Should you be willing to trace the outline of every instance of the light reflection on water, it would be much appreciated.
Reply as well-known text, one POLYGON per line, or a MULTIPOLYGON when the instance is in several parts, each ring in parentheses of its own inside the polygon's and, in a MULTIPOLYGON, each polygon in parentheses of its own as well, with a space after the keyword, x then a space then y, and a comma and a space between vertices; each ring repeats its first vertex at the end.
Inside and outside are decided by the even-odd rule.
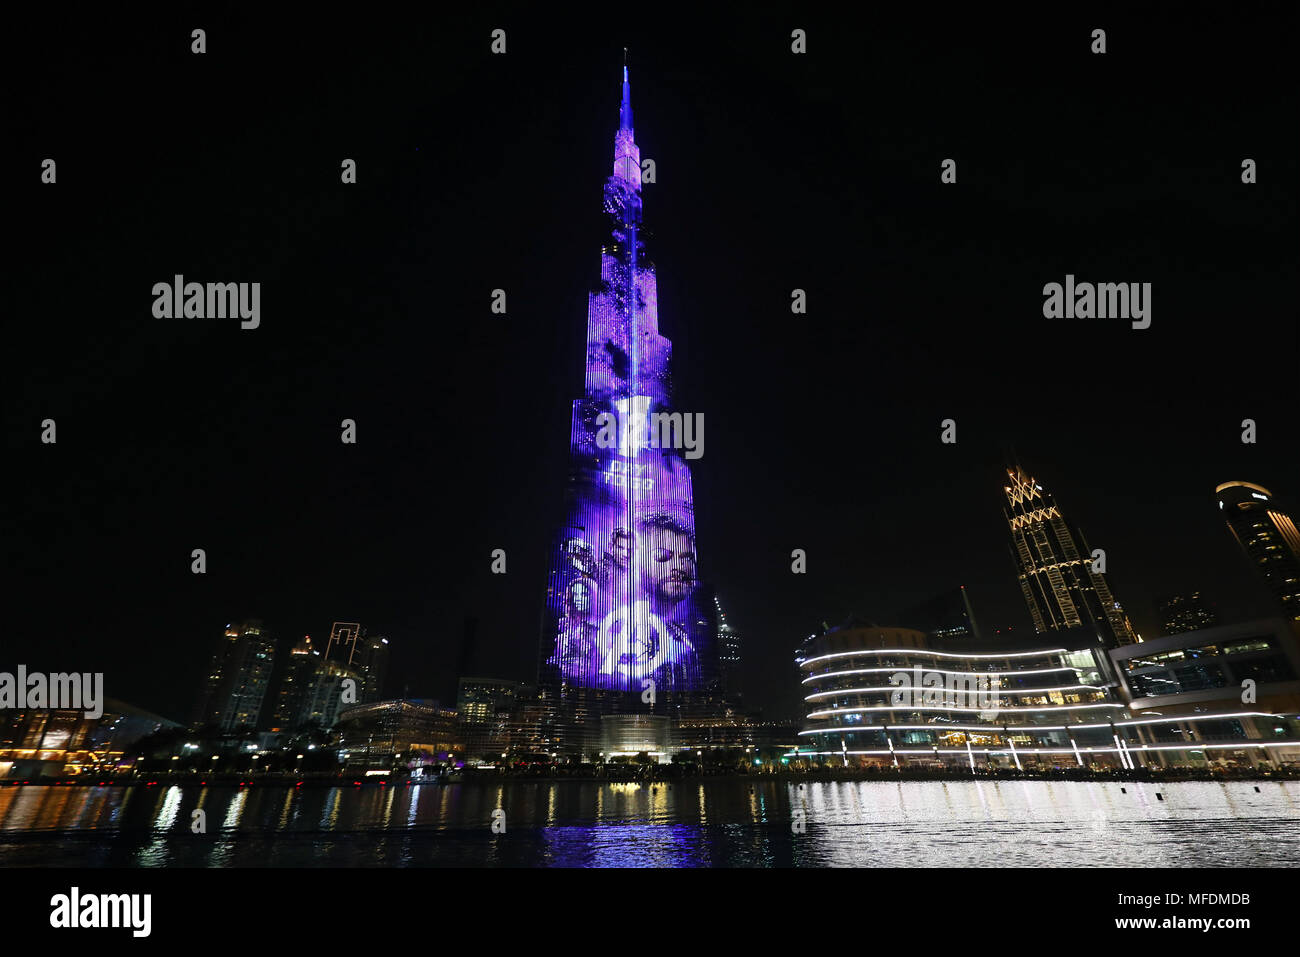
POLYGON ((0 788, 0 866, 666 866, 1295 866, 1300 861, 1300 782, 1230 783, 1196 782, 1169 784, 1021 781, 787 783, 718 779, 654 784, 605 784, 582 781, 372 788, 62 787, 0 788), (489 825, 498 806, 506 812, 506 834, 493 834, 489 825), (205 810, 208 834, 191 833, 192 811, 205 810), (797 808, 806 814, 806 833, 793 834, 790 823, 797 808))

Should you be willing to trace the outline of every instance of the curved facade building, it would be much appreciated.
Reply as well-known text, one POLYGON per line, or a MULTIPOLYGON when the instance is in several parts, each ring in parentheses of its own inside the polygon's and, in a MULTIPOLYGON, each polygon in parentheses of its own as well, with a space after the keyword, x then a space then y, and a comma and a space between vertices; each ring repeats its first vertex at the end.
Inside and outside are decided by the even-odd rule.
POLYGON ((924 632, 848 624, 807 640, 797 657, 806 717, 799 745, 786 756, 793 761, 847 767, 875 765, 970 768, 1130 768, 1212 763, 1249 764, 1294 760, 1300 727, 1291 717, 1246 708, 1190 706, 1134 711, 1098 646, 1082 648, 995 649, 954 651, 931 648, 924 632))
POLYGON ((796 754, 808 758, 837 758, 844 764, 942 764, 992 760, 1012 766, 1055 764, 1077 766, 1083 753, 1113 746, 1113 722, 1126 720, 1130 714, 1107 684, 1090 651, 1070 652, 1064 648, 980 653, 932 650, 923 632, 895 628, 853 627, 834 629, 807 644, 799 666, 807 721, 796 754))

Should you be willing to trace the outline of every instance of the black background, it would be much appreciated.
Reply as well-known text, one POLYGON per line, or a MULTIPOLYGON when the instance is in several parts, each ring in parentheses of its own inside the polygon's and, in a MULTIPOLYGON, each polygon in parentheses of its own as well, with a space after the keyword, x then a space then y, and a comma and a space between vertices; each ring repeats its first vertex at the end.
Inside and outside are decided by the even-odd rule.
POLYGON ((1297 159, 1293 13, 1284 5, 914 12, 654 6, 602 7, 239 12, 232 6, 33 14, 9 30, 15 79, 6 160, 16 242, 5 327, 7 617, 0 657, 42 671, 106 671, 106 694, 185 721, 216 637, 227 622, 257 616, 286 641, 355 619, 393 640, 388 693, 451 698, 458 672, 533 678, 549 541, 561 517, 571 401, 581 393, 586 300, 605 235, 599 194, 611 167, 622 47, 629 47, 637 139, 659 180, 644 191, 663 333, 673 340, 677 406, 705 414, 705 455, 694 467, 701 568, 743 636, 748 702, 794 715, 793 646, 818 623, 857 613, 877 618, 963 583, 984 629, 1030 627, 1008 550, 1000 475, 1009 447, 1107 556, 1112 586, 1144 635, 1156 634, 1155 598, 1199 586, 1228 621, 1276 612, 1216 513, 1214 485, 1243 478, 1297 500, 1297 159), (262 282, 262 327, 244 332, 236 320, 154 319, 151 286, 179 272, 189 281, 262 282), (1042 286, 1069 273, 1087 281, 1152 282, 1153 324, 1042 318, 1042 286), (477 647, 462 661, 464 619, 479 618, 477 647), (940 445, 940 420, 958 421, 957 446, 940 445), (207 549, 208 574, 190 574, 191 548, 207 549), (791 549, 808 551, 808 575, 790 574, 791 549), (358 421, 358 445, 339 442, 341 419, 358 421), (507 549, 508 574, 490 574, 491 549, 507 549), (489 54, 493 28, 507 29, 507 55, 489 54), (789 312, 794 287, 808 291, 808 315, 789 312), (1090 54, 1092 28, 1107 29, 1108 53, 1090 54), (945 157, 958 160, 958 184, 939 184, 945 157), (39 183, 43 158, 57 159, 57 185, 39 183), (808 31, 808 54, 790 53, 792 28, 808 31), (207 54, 190 54, 192 28, 207 29, 207 54), (1244 417, 1258 421, 1258 445, 1239 441, 1244 417), (339 183, 343 158, 357 160, 357 185, 339 183), (58 445, 39 442, 45 417, 57 420, 58 445), (488 311, 496 287, 508 292, 507 316, 488 311), (1244 157, 1258 162, 1258 184, 1240 183, 1244 157))
MULTIPOLYGON (((272 923, 280 913, 308 914, 331 894, 353 892, 403 904, 418 886, 427 916, 404 918, 403 930, 452 936, 483 933, 501 920, 503 899, 529 918, 545 918, 539 885, 568 898, 600 898, 608 892, 609 872, 604 869, 558 869, 542 875, 528 869, 459 869, 453 886, 429 900, 426 885, 404 868, 295 869, 291 876, 273 869, 25 869, 0 872, 11 907, 10 938, 101 945, 108 941, 132 950, 193 941, 197 901, 230 898, 232 882, 251 900, 274 901, 276 907, 241 903, 264 936, 298 945, 374 945, 374 923, 336 915, 324 919, 302 918, 272 923), (52 929, 49 924, 54 894, 68 896, 75 885, 82 900, 89 894, 150 894, 151 936, 136 939, 128 929, 52 929)), ((1041 868, 997 868, 999 891, 1014 897, 1018 932, 1049 934, 1060 927, 1060 901, 1066 895, 1078 913, 1072 919, 1078 934, 1094 939, 1105 935, 1126 943, 1186 944, 1192 935, 1206 941, 1206 930, 1116 927, 1116 919, 1248 919, 1248 928, 1212 928, 1207 935, 1216 942, 1248 942, 1262 937, 1270 926, 1282 931, 1290 901, 1278 871, 1243 865, 1234 869, 1060 868, 1046 881, 1041 868), (1193 895, 1240 895, 1236 903, 1187 903, 1193 895), (1161 903, 1151 907, 1118 903, 1120 897, 1157 896, 1161 903), (1163 904, 1168 894, 1178 895, 1180 905, 1163 904)), ((858 868, 851 878, 860 893, 888 895, 900 880, 941 882, 952 877, 950 868, 858 868)), ((738 930, 761 926, 758 916, 745 914, 745 921, 699 921, 690 938, 707 950, 734 948, 738 930)), ((759 899, 778 881, 769 868, 730 869, 727 882, 737 893, 759 899)), ((806 893, 843 894, 844 874, 836 868, 801 869, 797 880, 806 893)), ((716 874, 709 868, 678 868, 671 875, 682 892, 705 898, 716 888, 716 874)), ((248 918, 217 920, 199 910, 209 940, 243 940, 249 933, 248 918)), ((622 887, 650 893, 663 872, 626 868, 616 874, 622 887)), ((525 934, 518 918, 499 935, 507 941, 525 934)), ((833 924, 822 933, 849 941, 850 930, 833 924)), ((989 864, 996 864, 998 847, 989 846, 989 864)))

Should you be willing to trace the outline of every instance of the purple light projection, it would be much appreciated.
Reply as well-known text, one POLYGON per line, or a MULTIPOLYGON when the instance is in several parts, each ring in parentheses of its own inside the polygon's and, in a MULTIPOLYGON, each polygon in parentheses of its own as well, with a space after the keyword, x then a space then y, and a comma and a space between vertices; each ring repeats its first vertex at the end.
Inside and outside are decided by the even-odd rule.
POLYGON ((554 641, 543 667, 563 682, 582 687, 642 692, 650 678, 658 691, 700 688, 709 669, 701 666, 713 653, 711 619, 699 589, 691 476, 681 448, 658 448, 650 439, 649 417, 669 410, 671 342, 658 333, 655 267, 641 259, 642 245, 638 237, 641 214, 640 153, 634 138, 627 71, 624 66, 619 128, 615 137, 614 168, 604 187, 604 207, 612 222, 613 242, 602 250, 600 287, 589 295, 585 395, 574 403, 571 437, 571 466, 566 525, 555 554, 548 589, 549 632, 554 641))

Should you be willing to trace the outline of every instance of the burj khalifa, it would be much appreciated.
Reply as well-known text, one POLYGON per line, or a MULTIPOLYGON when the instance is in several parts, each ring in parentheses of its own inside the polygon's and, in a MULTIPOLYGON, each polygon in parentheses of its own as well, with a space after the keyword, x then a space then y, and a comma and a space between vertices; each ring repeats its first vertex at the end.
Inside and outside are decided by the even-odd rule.
POLYGON ((611 239, 602 247, 599 283, 589 294, 584 393, 573 404, 565 523, 553 548, 542 635, 539 686, 556 701, 577 703, 579 713, 656 710, 685 692, 707 692, 716 680, 717 668, 711 595, 700 585, 689 455, 680 442, 662 440, 683 417, 671 410, 671 342, 658 331, 657 274, 640 238, 642 214, 642 159, 635 137, 627 67, 624 63, 612 172, 603 185, 603 207, 610 220, 611 239))

